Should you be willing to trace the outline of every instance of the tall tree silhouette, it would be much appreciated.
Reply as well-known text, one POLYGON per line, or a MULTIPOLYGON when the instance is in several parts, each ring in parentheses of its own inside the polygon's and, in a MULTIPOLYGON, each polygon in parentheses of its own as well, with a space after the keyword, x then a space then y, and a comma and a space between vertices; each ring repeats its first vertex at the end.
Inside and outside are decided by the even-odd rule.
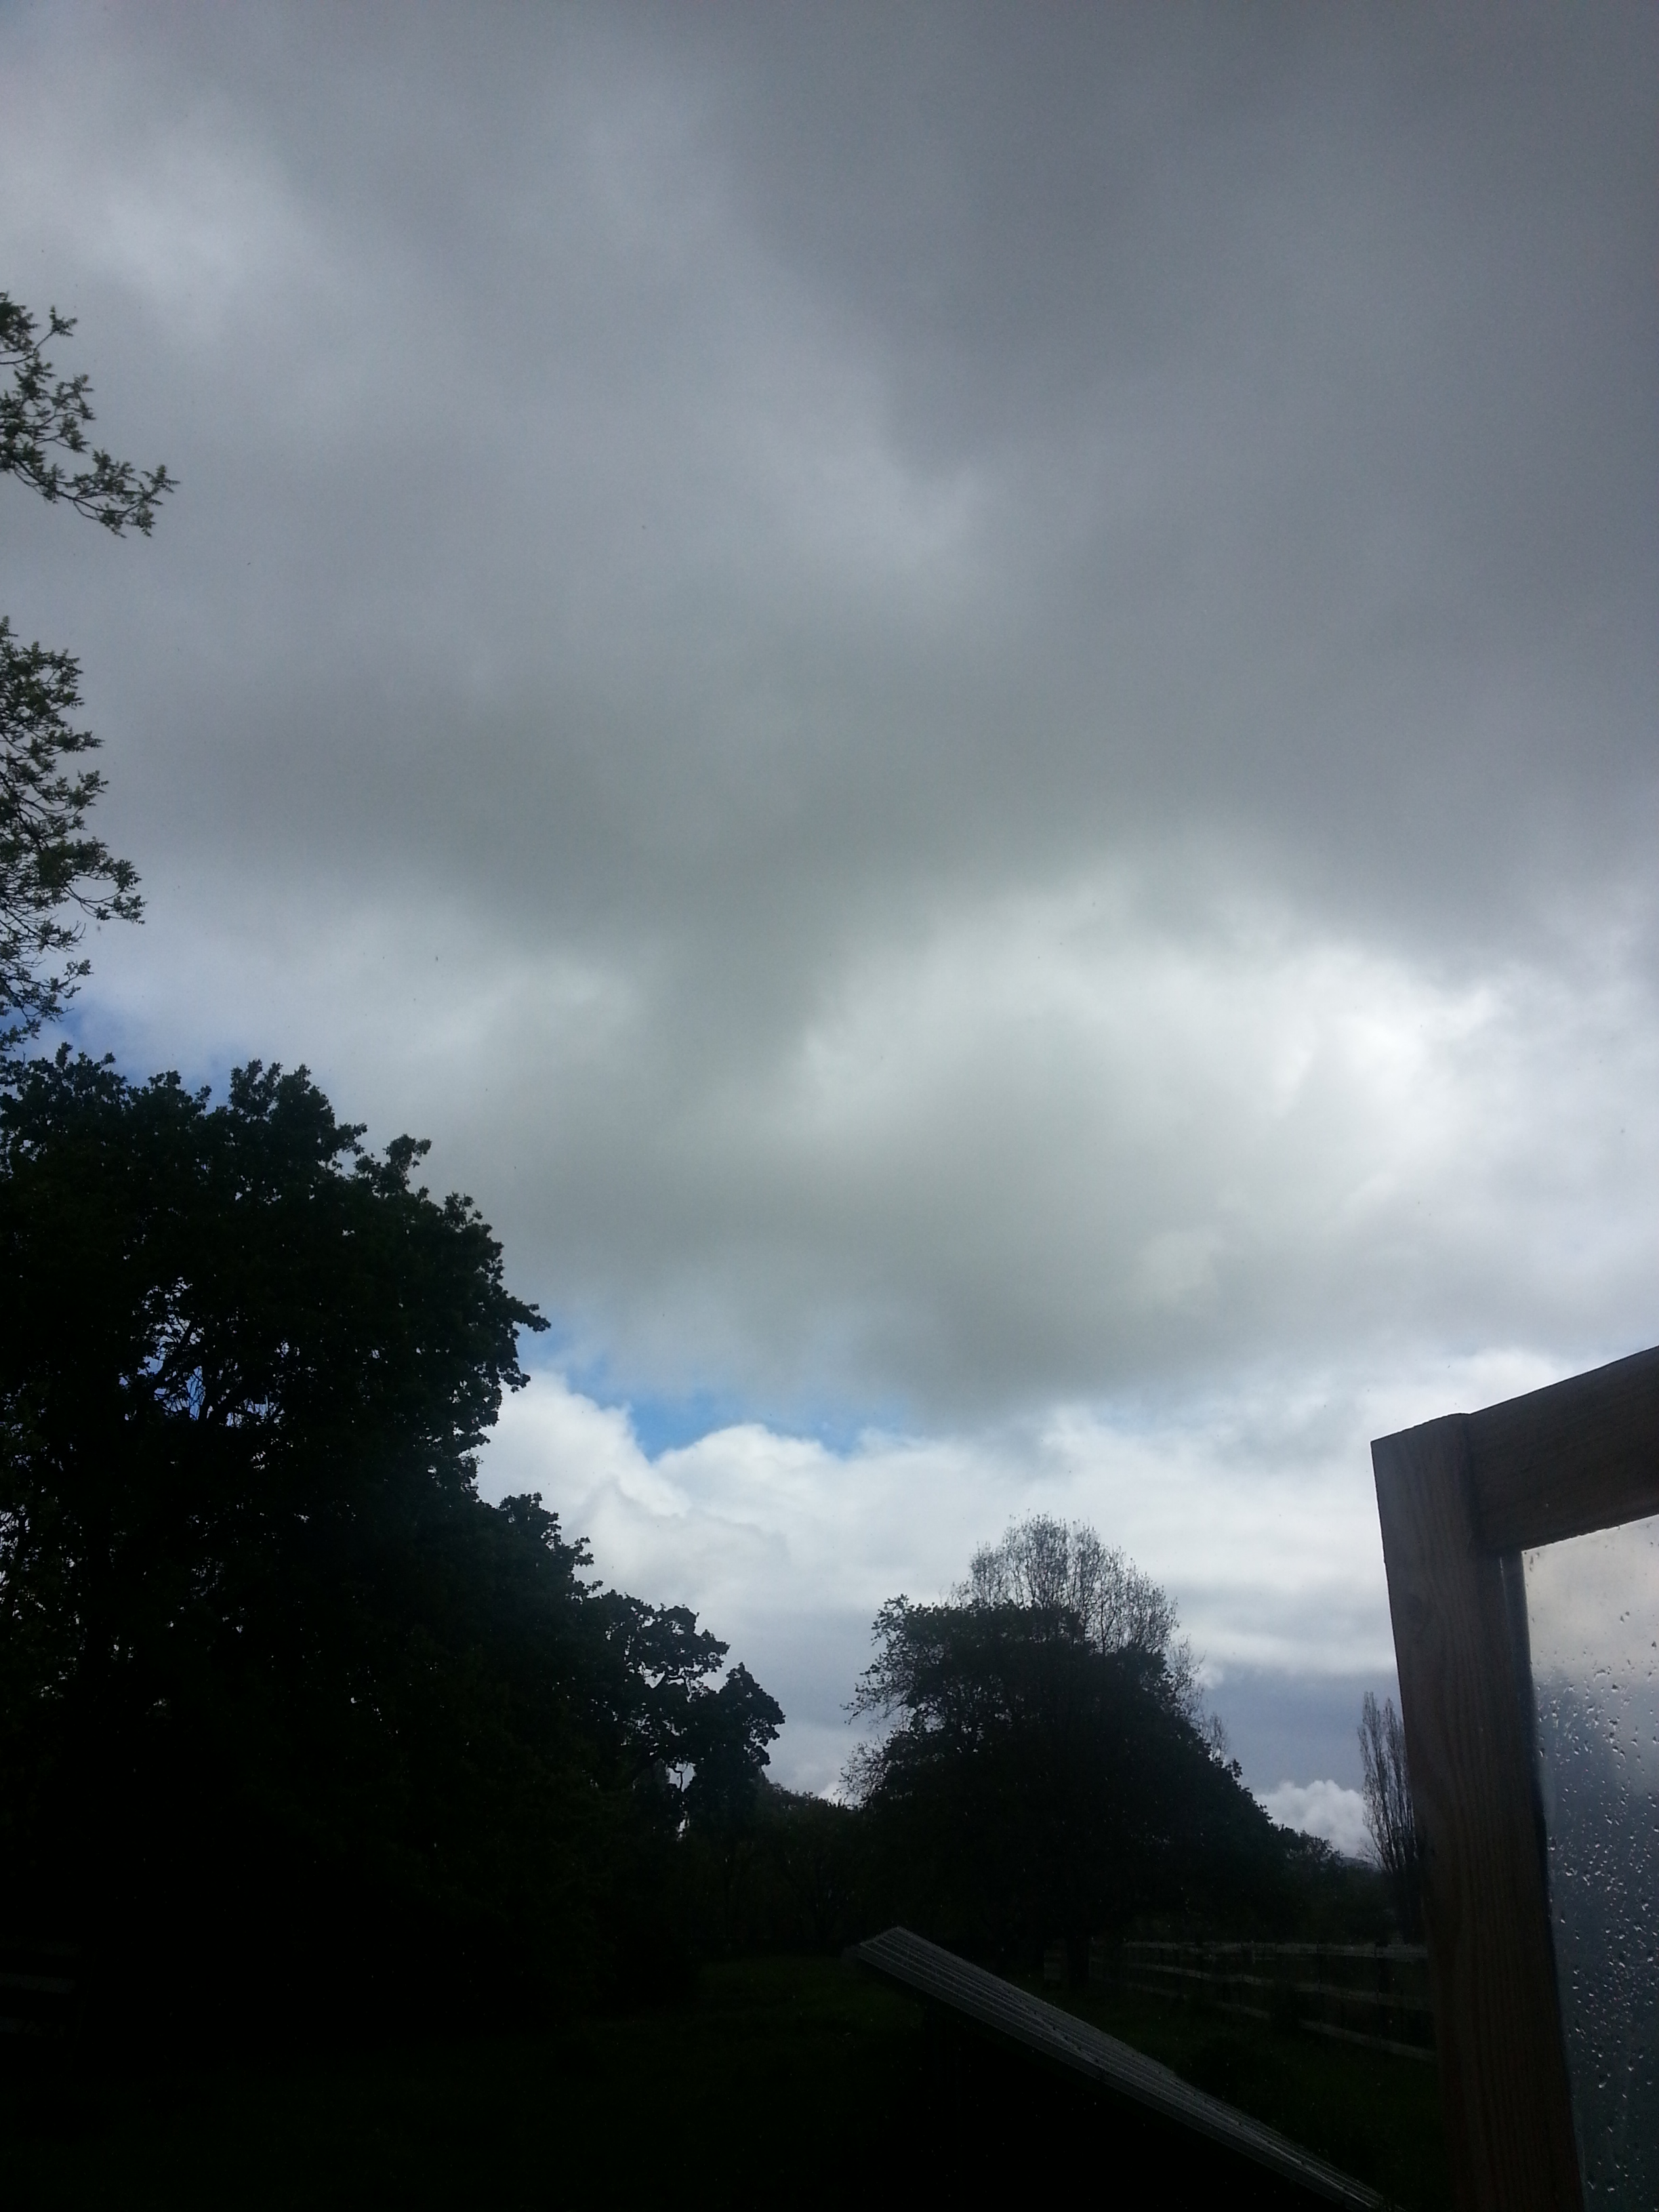
POLYGON ((1380 1864, 1387 1879, 1404 1935, 1414 1940, 1420 1932, 1423 1843, 1412 1796, 1402 1725, 1390 1698, 1380 1709, 1373 1693, 1364 1695, 1358 1735, 1362 1761, 1362 1785, 1367 1826, 1380 1864))
POLYGON ((1235 1931, 1284 1904, 1286 1846, 1206 1727, 1169 1598, 1090 1530, 1036 1519, 975 1556, 967 1581, 938 1605, 891 1599, 874 1621, 875 1659, 860 1682, 853 1709, 887 1725, 848 1771, 849 1792, 868 1814, 896 1912, 946 1942, 991 1956, 1028 1956, 1048 1937, 1110 1934, 1142 1912, 1227 1916, 1235 1931))
POLYGON ((148 1945, 146 1974, 167 1979, 196 1961, 209 1981, 260 1996, 319 1973, 390 1988, 414 1972, 430 1998, 447 1972, 539 1986, 601 1977, 673 1952, 675 1855, 687 1823, 721 1815, 751 1795, 782 1714, 740 1666, 716 1686, 727 1649, 687 1611, 602 1589, 538 1498, 480 1501, 475 1458, 506 1393, 524 1384, 517 1339, 546 1324, 505 1286, 501 1245, 464 1195, 437 1199, 412 1179, 426 1146, 403 1136, 374 1156, 301 1070, 239 1069, 222 1104, 167 1076, 141 1085, 69 1051, 23 1066, 0 1104, 0 1899, 116 1954, 148 1945))
MULTIPOLYGON (((142 913, 136 870, 86 830, 88 813, 105 787, 100 771, 82 764, 101 741, 74 721, 81 703, 79 663, 66 653, 16 641, 8 619, 0 615, 0 1052, 13 1049, 58 1015, 90 968, 76 952, 88 921, 138 921, 142 913)), ((145 471, 87 444, 86 426, 94 420, 88 377, 59 378, 42 344, 72 334, 75 321, 51 309, 44 337, 30 311, 0 292, 0 471, 121 537, 129 528, 149 534, 160 501, 176 487, 164 465, 145 471)))

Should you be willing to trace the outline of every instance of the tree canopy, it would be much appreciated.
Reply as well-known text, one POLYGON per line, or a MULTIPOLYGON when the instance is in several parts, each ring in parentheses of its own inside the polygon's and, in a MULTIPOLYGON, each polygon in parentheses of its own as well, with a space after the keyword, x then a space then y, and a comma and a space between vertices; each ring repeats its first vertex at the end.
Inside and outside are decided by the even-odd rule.
MULTIPOLYGON (((1119 1547, 1108 1547, 1091 1528, 1038 1514, 1011 1527, 999 1543, 975 1553, 967 1578, 955 1594, 957 1601, 979 1607, 1014 1606, 1035 1615, 1068 1615, 1090 1648, 1102 1655, 1130 1651, 1158 1663, 1159 1683, 1170 1704, 1197 1723, 1202 1708, 1189 1642, 1179 1637, 1177 1609, 1164 1590, 1132 1563, 1119 1547)), ((1218 1749, 1224 1742, 1211 1723, 1212 1738, 1218 1749)))
POLYGON ((0 615, 0 1051, 36 1035, 45 1021, 53 1018, 90 969, 87 959, 72 957, 87 921, 137 921, 143 913, 135 868, 85 831, 88 811, 105 787, 100 771, 64 765, 96 749, 100 741, 70 720, 80 705, 79 665, 65 653, 16 643, 7 618, 0 615))
MULTIPOLYGON (((81 705, 79 664, 66 653, 16 641, 7 619, 0 616, 0 1053, 34 1036, 74 993, 90 963, 72 957, 88 921, 137 921, 142 914, 136 870, 86 830, 88 813, 105 787, 100 771, 80 764, 101 742, 73 720, 81 705)), ((164 465, 143 471, 97 447, 87 463, 86 426, 94 420, 87 374, 63 380, 46 356, 38 322, 23 306, 0 292, 0 474, 11 475, 52 504, 63 502, 118 537, 131 528, 149 535, 161 500, 176 487, 164 465)), ((70 337, 76 324, 52 308, 46 340, 70 337)))
POLYGON ((56 1923, 162 1935, 178 1956, 373 1954, 382 1978, 418 1929, 422 1951, 549 1984, 615 1972, 626 1952, 672 1950, 666 1852, 685 1826, 719 1823, 751 1802, 783 1715, 766 1693, 684 1607, 653 1606, 586 1579, 588 1556, 534 1496, 490 1507, 477 1495, 476 1455, 506 1393, 523 1384, 518 1336, 545 1323, 504 1285, 501 1247, 466 1197, 436 1199, 410 1179, 427 1147, 404 1137, 371 1154, 301 1069, 240 1068, 220 1105, 169 1075, 141 1085, 68 1050, 24 1068, 0 1104, 0 1903, 30 1899, 56 1923))
POLYGON ((1228 1917, 1236 1928, 1284 1905, 1286 1842, 1247 1791, 1218 1735, 1204 1727, 1188 1648, 1176 1639, 1177 1615, 1164 1593, 1089 1529, 1036 1517, 975 1557, 968 1580, 940 1604, 891 1599, 874 1621, 875 1656, 855 1695, 854 1711, 889 1724, 849 1771, 852 1790, 884 1839, 884 1861, 902 1916, 945 1941, 984 1955, 1029 1954, 1054 1936, 1105 1935, 1147 1913, 1228 1917))

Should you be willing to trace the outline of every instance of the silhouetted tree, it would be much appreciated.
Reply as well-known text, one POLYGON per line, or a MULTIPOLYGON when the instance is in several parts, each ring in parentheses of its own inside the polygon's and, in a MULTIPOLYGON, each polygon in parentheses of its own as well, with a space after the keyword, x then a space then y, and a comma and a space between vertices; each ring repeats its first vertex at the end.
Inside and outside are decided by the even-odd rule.
POLYGON ((860 1683, 853 1710, 891 1724, 849 1769, 849 1791, 873 1821, 895 1912, 945 1940, 986 1954, 1031 1953, 1051 1935, 1108 1934, 1145 1911, 1230 1916, 1235 1924, 1280 1908, 1285 1854, 1277 1832, 1197 1723, 1189 1654, 1175 1643, 1176 1615, 1166 1597, 1091 1533, 1036 1521, 976 1557, 969 1580, 941 1605, 890 1600, 874 1622, 875 1659, 860 1683))
POLYGON ((1380 1710, 1373 1693, 1364 1694, 1358 1734, 1362 1760, 1362 1785, 1367 1826, 1381 1867, 1385 1875, 1404 1935, 1413 1941, 1420 1934, 1423 1841, 1412 1797, 1402 1725, 1390 1698, 1380 1710))
POLYGON ((1206 1715, 1190 1642, 1178 1635, 1178 1614, 1169 1595, 1088 1525, 1037 1514, 1011 1526, 999 1543, 975 1553, 967 1579, 954 1593, 957 1601, 982 1606, 1003 1604, 1073 1615, 1089 1646, 1103 1655, 1130 1650, 1158 1661, 1164 1694, 1204 1732, 1213 1753, 1224 1759, 1227 1738, 1218 1718, 1206 1715))
MULTIPOLYGON (((85 831, 88 812, 104 787, 100 772, 78 764, 101 742, 72 720, 81 704, 79 664, 66 653, 17 642, 5 617, 0 616, 0 1053, 37 1034, 43 1022, 56 1016, 88 969, 87 960, 70 958, 88 921, 137 921, 142 913, 135 870, 85 831)), ((20 304, 0 292, 0 474, 11 475, 54 504, 60 501, 119 537, 130 527, 149 535, 159 501, 176 487, 164 466, 144 472, 98 448, 77 468, 87 452, 86 426, 94 420, 86 374, 61 380, 44 354, 37 319, 20 304)), ((51 309, 46 340, 70 336, 75 322, 51 309)))
POLYGON ((582 1984, 668 1958, 679 1941, 674 1853, 689 1814, 740 1801, 782 1716, 742 1668, 714 1687, 726 1650, 687 1612, 599 1589, 538 1498, 479 1501, 474 1458, 507 1391, 523 1384, 516 1338, 544 1321, 504 1287, 501 1248, 467 1198, 435 1200, 410 1176, 426 1147, 404 1136, 374 1157, 301 1070, 239 1069, 221 1106, 170 1076, 141 1085, 68 1050, 20 1071, 0 1117, 0 1911, 30 1911, 118 1953, 142 1941, 153 1974, 188 1967, 262 1991, 337 1975, 356 1984, 582 1984))
POLYGON ((685 1793, 688 1819, 707 1826, 734 1826, 751 1820, 769 1757, 766 1747, 775 1740, 785 1719, 781 1709, 740 1662, 731 1669, 714 1695, 693 1700, 682 1741, 694 1771, 685 1793))
MULTIPOLYGON (((119 537, 130 526, 147 535, 153 527, 158 501, 177 486, 164 465, 145 471, 94 448, 90 465, 70 471, 60 456, 79 460, 87 452, 86 426, 95 419, 88 399, 89 379, 84 373, 70 380, 59 379, 43 351, 38 321, 28 310, 0 291, 0 473, 13 474, 52 504, 60 500, 119 537)), ((76 319, 62 317, 54 306, 49 312, 46 341, 70 337, 76 319)))

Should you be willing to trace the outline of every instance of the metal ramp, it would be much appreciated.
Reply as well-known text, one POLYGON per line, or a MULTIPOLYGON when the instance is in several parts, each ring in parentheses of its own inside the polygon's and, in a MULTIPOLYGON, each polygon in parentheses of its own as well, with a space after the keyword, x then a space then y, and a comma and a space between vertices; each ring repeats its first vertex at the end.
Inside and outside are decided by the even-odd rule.
POLYGON ((1387 2200, 1368 2187, 1340 2173, 1283 2136, 1183 2081, 1171 2070, 1064 2010, 901 1927, 850 1948, 847 1955, 861 1966, 1003 2035, 1268 2172, 1310 2197, 1358 2212, 1382 2212, 1387 2200))

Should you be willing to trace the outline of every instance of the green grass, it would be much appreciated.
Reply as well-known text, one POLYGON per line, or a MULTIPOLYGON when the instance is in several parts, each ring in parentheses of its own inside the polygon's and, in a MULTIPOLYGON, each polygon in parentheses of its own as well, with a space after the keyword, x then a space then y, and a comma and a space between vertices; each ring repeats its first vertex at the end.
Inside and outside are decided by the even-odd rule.
POLYGON ((1410 2212, 1433 2212, 1450 2202, 1437 2069, 1431 2065, 1267 2025, 1237 2014, 1152 1996, 1073 1992, 1060 1999, 1069 2008, 1208 2091, 1279 2130, 1352 2177, 1368 2182, 1410 2212))
MULTIPOLYGON (((0 2074, 0 2203, 20 2212, 214 2208, 774 2204, 908 2203, 944 2183, 1060 2180, 1079 2155, 1106 2173, 1183 2154, 1127 2112, 831 1960, 791 1959, 710 1966, 689 2000, 553 2035, 438 2042, 222 2063, 130 2063, 98 2071, 41 2063, 0 2074)), ((1243 2033, 1184 2013, 1085 2007, 1105 2025, 1356 2172, 1410 2177, 1437 2131, 1430 2069, 1243 2033)), ((1152 2193, 1160 2203, 1215 2203, 1213 2179, 1189 2197, 1179 2178, 1152 2193)), ((1393 2191, 1413 2208, 1445 2201, 1390 2179, 1393 2191)))

